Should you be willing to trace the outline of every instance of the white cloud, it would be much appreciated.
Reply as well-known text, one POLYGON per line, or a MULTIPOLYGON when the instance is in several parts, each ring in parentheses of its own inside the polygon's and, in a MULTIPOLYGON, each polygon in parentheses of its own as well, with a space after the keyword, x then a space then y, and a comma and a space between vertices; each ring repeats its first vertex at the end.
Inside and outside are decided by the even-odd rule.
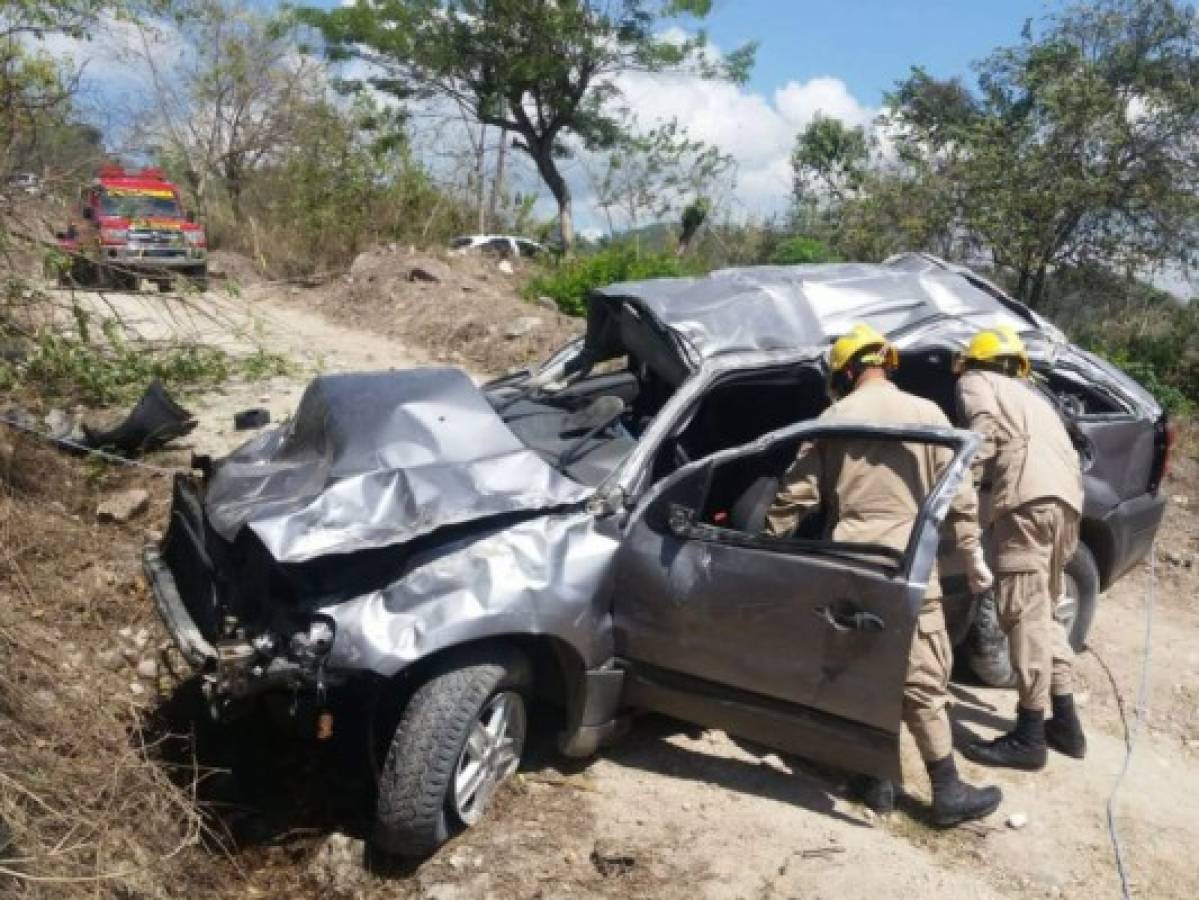
POLYGON ((87 91, 110 95, 116 92, 144 89, 147 79, 145 68, 137 59, 147 45, 156 59, 168 66, 176 66, 186 56, 188 49, 178 31, 171 25, 142 26, 110 15, 104 15, 88 39, 78 39, 55 33, 30 41, 31 45, 50 54, 81 74, 81 85, 87 91))
POLYGON ((836 77, 821 76, 802 83, 792 81, 775 92, 775 105, 782 116, 798 128, 805 126, 818 116, 839 119, 851 125, 868 125, 878 112, 864 106, 851 95, 845 83, 836 77))
POLYGON ((869 125, 878 112, 857 100, 842 80, 826 74, 803 82, 792 81, 774 91, 772 97, 731 83, 705 81, 691 76, 634 73, 621 76, 617 81, 625 100, 644 128, 676 117, 692 136, 715 146, 735 159, 738 167, 734 213, 753 215, 779 213, 787 206, 791 188, 790 156, 797 133, 818 116, 841 119, 850 125, 869 125))

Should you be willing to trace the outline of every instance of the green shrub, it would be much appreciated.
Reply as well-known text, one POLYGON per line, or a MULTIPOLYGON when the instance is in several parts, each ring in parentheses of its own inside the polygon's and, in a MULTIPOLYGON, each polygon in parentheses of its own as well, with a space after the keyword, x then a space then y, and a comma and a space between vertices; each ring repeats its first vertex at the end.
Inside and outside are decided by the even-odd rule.
POLYGON ((701 273, 699 264, 665 253, 638 253, 632 246, 616 245, 591 254, 546 264, 526 285, 525 294, 531 297, 546 296, 551 298, 563 313, 574 316, 585 315, 587 294, 594 288, 620 282, 701 273))
POLYGON ((1136 321, 1112 321, 1078 335, 1079 342, 1119 367, 1149 390, 1165 408, 1174 414, 1189 414, 1199 409, 1199 304, 1194 301, 1186 305, 1171 305, 1160 309, 1154 321, 1147 323, 1136 321))
POLYGON ((257 380, 292 371, 291 363, 280 356, 261 350, 244 357, 232 356, 219 348, 190 343, 154 348, 127 344, 116 335, 115 329, 107 328, 108 342, 101 344, 47 330, 40 331, 26 348, 29 354, 18 362, 0 362, 0 389, 9 390, 22 386, 35 389, 44 396, 75 400, 98 405, 129 403, 136 399, 153 379, 159 379, 173 392, 214 385, 236 376, 257 380))
POLYGON ((837 257, 826 243, 816 238, 805 236, 795 236, 780 243, 770 256, 769 263, 777 265, 791 265, 824 263, 837 261, 837 257))

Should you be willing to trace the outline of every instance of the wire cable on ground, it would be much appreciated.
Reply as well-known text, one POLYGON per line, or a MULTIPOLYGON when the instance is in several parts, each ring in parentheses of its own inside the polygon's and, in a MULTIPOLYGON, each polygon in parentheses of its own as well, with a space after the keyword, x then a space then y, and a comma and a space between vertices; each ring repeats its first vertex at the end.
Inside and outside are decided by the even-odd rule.
POLYGON ((161 475, 173 476, 186 470, 176 467, 163 467, 124 457, 101 449, 97 449, 65 437, 56 437, 10 418, 0 417, 0 423, 61 447, 66 447, 119 464, 134 467, 161 475))
POLYGON ((1144 639, 1140 677, 1132 724, 1128 722, 1123 704, 1117 690, 1117 699, 1125 731, 1126 750, 1123 763, 1107 802, 1107 823, 1124 900, 1131 900, 1132 891, 1125 851, 1117 826, 1116 807, 1119 792, 1130 766, 1137 736, 1147 718, 1150 692, 1150 665, 1152 649, 1152 626, 1155 601, 1156 579, 1156 543, 1150 547, 1149 562, 1149 585, 1146 597, 1144 639))

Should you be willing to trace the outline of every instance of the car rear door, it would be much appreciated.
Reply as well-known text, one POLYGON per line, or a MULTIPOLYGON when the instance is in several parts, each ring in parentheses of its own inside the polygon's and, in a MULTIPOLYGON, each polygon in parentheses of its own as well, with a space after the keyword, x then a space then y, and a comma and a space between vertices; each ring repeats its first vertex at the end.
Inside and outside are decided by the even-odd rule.
POLYGON ((787 751, 852 770, 897 778, 902 693, 913 632, 938 547, 938 529, 977 443, 971 433, 941 429, 819 424, 810 421, 687 466, 655 486, 634 510, 616 563, 614 614, 617 653, 625 662, 629 703, 723 730, 787 751), (951 447, 955 457, 921 505, 904 550, 822 540, 779 539, 729 527, 728 513, 718 507, 728 499, 729 478, 746 480, 758 461, 785 459, 803 442, 848 438, 904 444, 933 443, 951 447))

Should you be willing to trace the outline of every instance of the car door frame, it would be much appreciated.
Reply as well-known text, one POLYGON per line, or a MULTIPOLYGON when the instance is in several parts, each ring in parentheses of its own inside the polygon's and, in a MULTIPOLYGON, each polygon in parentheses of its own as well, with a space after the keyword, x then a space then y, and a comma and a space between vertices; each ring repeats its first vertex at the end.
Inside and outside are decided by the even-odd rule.
MULTIPOLYGON (((657 668, 635 658, 623 658, 626 701, 632 706, 652 710, 744 737, 777 749, 863 772, 898 778, 902 673, 892 679, 894 720, 886 729, 730 685, 711 682, 690 674, 657 668)), ((859 437, 927 442, 950 446, 955 456, 921 506, 902 557, 892 575, 906 600, 902 622, 910 641, 940 545, 940 526, 964 477, 979 440, 972 432, 946 428, 886 425, 808 420, 764 435, 747 444, 726 449, 682 467, 649 488, 636 504, 623 531, 627 540, 659 501, 702 469, 713 469, 742 457, 763 454, 780 442, 823 437, 859 437)), ((614 623, 621 623, 619 589, 614 598, 614 623)), ((628 642, 616 624, 617 651, 628 642)), ((623 546, 616 559, 616 577, 619 584, 623 546)))

